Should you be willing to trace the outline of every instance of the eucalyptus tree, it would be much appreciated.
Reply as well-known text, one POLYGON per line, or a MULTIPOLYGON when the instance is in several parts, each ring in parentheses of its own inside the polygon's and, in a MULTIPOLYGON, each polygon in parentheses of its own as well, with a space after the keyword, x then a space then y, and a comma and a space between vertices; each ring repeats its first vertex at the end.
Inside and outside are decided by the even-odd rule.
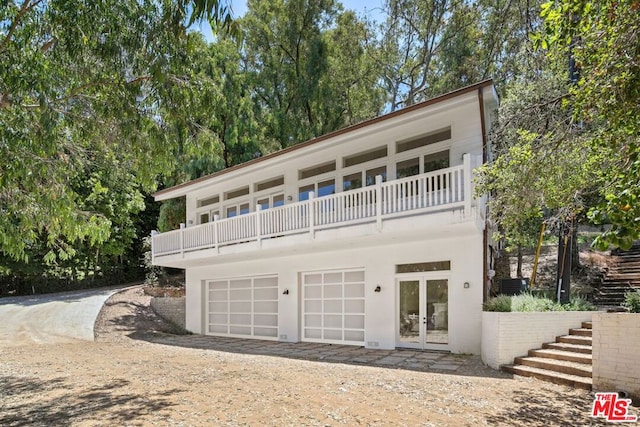
POLYGON ((519 0, 513 1, 491 0, 435 0, 426 2, 417 0, 386 0, 384 7, 386 19, 380 27, 379 52, 375 57, 383 73, 382 83, 388 95, 389 109, 394 110, 487 78, 492 78, 501 91, 510 80, 524 72, 520 60, 522 53, 533 50, 528 35, 540 25, 539 9, 541 0, 519 0))
POLYGON ((248 12, 240 22, 244 37, 244 52, 247 70, 252 76, 254 94, 267 139, 274 141, 282 148, 328 132, 377 114, 382 106, 380 92, 376 90, 377 79, 374 74, 375 70, 366 57, 365 36, 370 29, 350 12, 342 12, 340 5, 333 0, 277 0, 259 1, 249 0, 248 12))

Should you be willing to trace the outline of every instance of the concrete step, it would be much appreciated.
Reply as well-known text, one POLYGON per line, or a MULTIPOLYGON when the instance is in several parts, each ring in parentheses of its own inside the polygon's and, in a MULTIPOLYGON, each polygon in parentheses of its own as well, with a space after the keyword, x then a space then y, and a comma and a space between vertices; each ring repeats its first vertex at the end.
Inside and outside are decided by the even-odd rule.
POLYGON ((590 336, 568 335, 565 335, 556 337, 556 343, 564 343, 581 345, 590 346, 592 345, 592 337, 590 336))
POLYGON ((592 329, 588 328, 573 328, 569 330, 569 334, 571 335, 578 336, 584 336, 591 337, 592 335, 592 329))
POLYGON ((545 381, 587 390, 591 390, 592 386, 592 379, 575 375, 565 374, 529 366, 519 365, 508 365, 501 368, 505 371, 517 375, 537 378, 545 381))
POLYGON ((587 329, 592 329, 592 322, 590 321, 585 321, 587 322, 582 322, 581 327, 587 329))
POLYGON ((588 353, 577 353, 579 352, 561 350, 546 348, 548 349, 541 349, 529 350, 528 356, 533 357, 552 359, 574 362, 591 365, 592 363, 592 354, 588 353))
POLYGON ((557 350, 573 352, 587 354, 592 354, 592 345, 582 345, 566 343, 558 342, 553 343, 545 343, 542 345, 543 349, 553 349, 557 350))
POLYGON ((557 359, 552 359, 540 357, 518 357, 514 359, 514 365, 522 365, 546 370, 566 374, 591 378, 592 374, 592 365, 581 363, 557 359))

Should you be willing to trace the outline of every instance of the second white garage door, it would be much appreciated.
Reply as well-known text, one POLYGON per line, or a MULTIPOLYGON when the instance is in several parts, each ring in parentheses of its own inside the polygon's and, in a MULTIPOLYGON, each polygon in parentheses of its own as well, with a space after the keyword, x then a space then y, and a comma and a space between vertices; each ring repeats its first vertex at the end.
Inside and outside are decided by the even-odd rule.
POLYGON ((302 273, 303 303, 302 335, 304 341, 343 344, 364 345, 365 337, 364 331, 365 323, 364 269, 344 270, 302 273))

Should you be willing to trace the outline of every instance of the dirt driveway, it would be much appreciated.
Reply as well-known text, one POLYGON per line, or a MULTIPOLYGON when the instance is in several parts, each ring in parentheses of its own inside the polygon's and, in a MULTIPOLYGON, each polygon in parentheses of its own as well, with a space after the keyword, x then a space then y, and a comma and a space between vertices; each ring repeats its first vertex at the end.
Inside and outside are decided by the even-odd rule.
POLYGON ((298 426, 353 425, 460 426, 497 425, 548 426, 601 425, 589 417, 592 397, 590 393, 529 379, 514 379, 483 367, 476 358, 469 361, 469 368, 452 374, 289 359, 280 357, 241 354, 155 343, 170 328, 155 317, 148 307, 148 298, 137 289, 114 295, 107 303, 96 324, 97 340, 55 344, 18 343, 0 348, 0 426, 40 425, 108 426, 121 425, 150 426, 160 425, 181 426, 293 425, 298 426))

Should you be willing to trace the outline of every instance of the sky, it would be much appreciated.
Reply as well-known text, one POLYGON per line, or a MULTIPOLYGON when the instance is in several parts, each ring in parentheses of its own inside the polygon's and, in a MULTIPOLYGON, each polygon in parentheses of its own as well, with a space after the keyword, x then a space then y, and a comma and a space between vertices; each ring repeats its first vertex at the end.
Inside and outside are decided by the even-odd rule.
MULTIPOLYGON (((382 14, 381 12, 382 0, 339 0, 343 5, 345 10, 354 10, 358 16, 365 15, 372 20, 380 22, 382 14)), ((234 17, 240 17, 247 12, 246 0, 231 0, 231 6, 234 17)), ((192 28, 195 28, 202 32, 208 41, 212 41, 213 38, 209 24, 205 22, 200 24, 196 23, 192 28)))

